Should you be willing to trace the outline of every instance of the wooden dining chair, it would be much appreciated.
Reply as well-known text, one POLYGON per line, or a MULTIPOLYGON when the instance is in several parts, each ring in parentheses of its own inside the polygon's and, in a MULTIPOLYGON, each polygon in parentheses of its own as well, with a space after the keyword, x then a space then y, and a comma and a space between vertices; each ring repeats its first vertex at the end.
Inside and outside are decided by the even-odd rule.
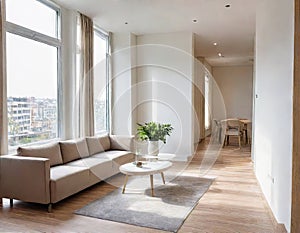
POLYGON ((230 137, 237 137, 238 139, 239 148, 241 148, 241 140, 243 136, 242 126, 241 122, 237 119, 229 119, 225 121, 226 125, 225 135, 224 146, 227 145, 229 145, 230 137))

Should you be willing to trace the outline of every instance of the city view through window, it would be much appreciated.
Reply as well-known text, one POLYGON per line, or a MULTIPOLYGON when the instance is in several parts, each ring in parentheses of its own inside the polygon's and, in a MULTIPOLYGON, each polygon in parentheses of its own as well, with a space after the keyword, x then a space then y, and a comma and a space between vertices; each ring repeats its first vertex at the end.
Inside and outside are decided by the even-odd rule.
MULTIPOLYGON (((27 35, 22 36, 23 29, 17 27, 18 32, 8 30, 6 34, 7 74, 7 105, 8 127, 8 141, 9 151, 13 150, 19 145, 48 140, 58 137, 58 101, 57 97, 58 81, 58 45, 49 45, 52 43, 45 43, 43 38, 39 42, 27 35)), ((35 0, 27 0, 21 1, 13 0, 9 0, 6 5, 7 17, 7 21, 42 33, 57 38, 57 11, 35 0), (39 14, 33 14, 33 12, 42 12, 39 14), (26 14, 32 16, 26 18, 26 14)))
POLYGON ((22 144, 48 139, 56 138, 57 134, 57 48, 53 47, 31 40, 15 35, 7 33, 7 94, 8 124, 9 146, 16 146, 22 144))

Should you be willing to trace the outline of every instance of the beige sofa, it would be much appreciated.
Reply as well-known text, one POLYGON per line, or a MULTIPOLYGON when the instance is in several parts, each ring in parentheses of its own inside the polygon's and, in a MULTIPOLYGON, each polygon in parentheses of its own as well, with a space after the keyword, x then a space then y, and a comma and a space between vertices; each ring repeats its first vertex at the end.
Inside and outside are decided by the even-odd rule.
POLYGON ((99 137, 88 137, 81 139, 64 141, 40 146, 24 147, 19 147, 17 155, 8 155, 0 156, 0 198, 9 198, 12 204, 14 199, 30 202, 48 204, 48 211, 51 211, 52 204, 58 202, 63 199, 118 173, 120 165, 134 160, 134 155, 131 151, 133 146, 133 137, 128 136, 106 135, 99 137))

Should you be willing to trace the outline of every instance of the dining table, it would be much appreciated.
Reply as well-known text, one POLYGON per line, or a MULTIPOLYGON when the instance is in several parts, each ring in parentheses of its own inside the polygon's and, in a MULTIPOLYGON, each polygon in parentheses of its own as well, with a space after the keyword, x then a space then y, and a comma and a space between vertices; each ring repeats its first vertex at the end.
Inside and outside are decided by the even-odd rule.
POLYGON ((249 143, 248 132, 248 126, 253 123, 252 122, 251 120, 244 118, 226 118, 228 119, 219 120, 215 120, 215 122, 218 128, 218 135, 219 141, 221 144, 221 139, 222 129, 221 125, 229 120, 239 120, 241 122, 242 126, 243 133, 245 134, 245 144, 247 144, 249 143))

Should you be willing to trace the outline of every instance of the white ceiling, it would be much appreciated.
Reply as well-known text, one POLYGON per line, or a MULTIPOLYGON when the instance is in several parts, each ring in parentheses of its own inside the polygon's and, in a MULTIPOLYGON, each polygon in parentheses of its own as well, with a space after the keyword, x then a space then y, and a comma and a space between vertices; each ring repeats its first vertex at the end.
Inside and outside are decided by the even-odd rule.
POLYGON ((231 65, 252 64, 254 49, 255 23, 256 0, 83 0, 56 0, 57 3, 68 8, 77 10, 94 19, 97 25, 107 31, 116 32, 131 32, 137 35, 153 33, 160 33, 186 31, 195 33, 195 57, 205 57, 210 64, 214 66, 221 65, 231 65), (225 4, 229 4, 232 6, 225 9, 225 4), (224 57, 217 56, 220 51, 224 57), (212 45, 215 41, 219 44, 216 46, 212 45), (193 19, 197 19, 197 23, 193 23, 193 19))

